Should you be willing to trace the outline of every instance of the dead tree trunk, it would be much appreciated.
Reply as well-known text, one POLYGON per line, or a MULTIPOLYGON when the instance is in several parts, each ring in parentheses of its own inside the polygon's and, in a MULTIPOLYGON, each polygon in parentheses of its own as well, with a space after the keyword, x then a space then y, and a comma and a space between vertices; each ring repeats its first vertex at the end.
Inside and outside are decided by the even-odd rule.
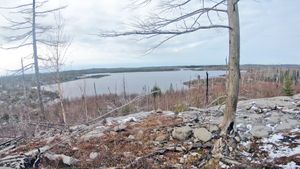
MULTIPOLYGON (((60 81, 60 76, 59 67, 57 67, 56 73, 57 75, 57 85, 59 97, 62 114, 63 120, 64 125, 65 124, 67 124, 67 121, 66 114, 63 101, 64 99, 62 85, 60 81)), ((59 66, 60 65, 56 65, 58 66, 59 66)))
POLYGON ((209 76, 207 71, 206 74, 206 107, 208 104, 209 98, 208 100, 209 96, 209 76))
POLYGON ((21 58, 21 63, 22 69, 21 67, 22 75, 22 80, 23 90, 23 94, 25 98, 27 97, 26 90, 25 79, 24 66, 23 62, 23 58, 21 58))
POLYGON ((38 97, 40 110, 41 112, 41 119, 44 120, 45 120, 45 114, 44 107, 42 99, 41 91, 41 87, 39 74, 39 69, 38 56, 37 51, 36 34, 36 10, 36 4, 35 0, 33 0, 32 5, 32 40, 34 63, 35 73, 38 97))
POLYGON ((228 21, 230 29, 229 30, 229 75, 227 81, 227 95, 226 106, 222 123, 221 122, 220 126, 222 129, 222 134, 225 134, 230 132, 233 128, 234 121, 235 119, 235 115, 238 99, 239 88, 240 70, 239 66, 240 58, 240 34, 239 21, 238 4, 238 0, 228 0, 228 21))

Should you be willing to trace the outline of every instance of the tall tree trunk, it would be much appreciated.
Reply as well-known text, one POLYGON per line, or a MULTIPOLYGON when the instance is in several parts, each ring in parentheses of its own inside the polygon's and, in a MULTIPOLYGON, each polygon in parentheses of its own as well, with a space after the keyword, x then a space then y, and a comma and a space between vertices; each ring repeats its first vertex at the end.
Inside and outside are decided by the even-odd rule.
POLYGON ((238 98, 239 90, 240 68, 239 66, 240 58, 240 38, 239 17, 238 4, 238 0, 228 0, 228 4, 227 2, 228 8, 228 21, 230 29, 229 30, 229 75, 227 79, 227 97, 225 110, 223 120, 220 126, 222 129, 222 134, 226 134, 230 132, 233 128, 235 118, 235 114, 237 107, 238 98))
POLYGON ((22 73, 22 80, 23 90, 23 94, 26 99, 27 96, 26 91, 25 78, 24 69, 23 58, 21 58, 21 63, 22 69, 21 67, 22 73))
POLYGON ((60 75, 59 64, 57 61, 56 65, 57 63, 56 67, 57 66, 56 68, 57 82, 56 81, 57 84, 59 97, 62 114, 63 120, 64 125, 65 124, 67 124, 66 115, 63 101, 64 97, 63 96, 63 91, 60 79, 60 75))
POLYGON ((206 73, 206 106, 208 105, 209 95, 208 97, 209 93, 209 76, 207 71, 206 73))
POLYGON ((37 1, 33 0, 32 5, 32 34, 33 52, 34 61, 35 73, 36 81, 37 85, 37 89, 38 95, 39 105, 41 113, 40 118, 41 116, 41 120, 45 120, 45 114, 44 107, 42 99, 41 91, 41 87, 39 75, 38 55, 37 52, 36 35, 36 10, 36 2, 37 1))

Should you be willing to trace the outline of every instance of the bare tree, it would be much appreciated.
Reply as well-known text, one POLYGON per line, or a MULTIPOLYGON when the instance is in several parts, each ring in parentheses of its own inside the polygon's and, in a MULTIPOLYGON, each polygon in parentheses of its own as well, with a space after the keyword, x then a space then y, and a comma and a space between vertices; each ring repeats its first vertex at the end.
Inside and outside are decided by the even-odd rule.
POLYGON ((8 21, 9 25, 1 28, 3 28, 10 33, 7 34, 14 34, 11 36, 4 36, 6 40, 10 45, 6 47, 1 46, 1 48, 6 49, 16 49, 28 46, 32 46, 34 65, 35 74, 37 89, 38 97, 41 114, 41 119, 45 121, 45 112, 42 97, 41 90, 40 73, 39 66, 38 43, 45 45, 53 45, 48 41, 42 38, 44 33, 52 29, 53 26, 37 22, 37 20, 47 16, 47 14, 51 13, 60 9, 66 8, 65 7, 61 7, 53 9, 43 9, 44 5, 49 1, 47 0, 39 2, 35 0, 30 1, 32 2, 10 7, 0 7, 0 9, 9 10, 9 14, 14 14, 13 18, 18 18, 16 19, 12 19, 8 17, 2 16, 8 21))
POLYGON ((67 122, 63 100, 64 99, 62 86, 61 85, 61 76, 60 74, 61 70, 65 63, 65 57, 69 47, 71 44, 71 40, 70 36, 66 34, 65 29, 65 20, 62 15, 60 10, 59 10, 54 13, 53 12, 54 16, 55 23, 48 39, 48 40, 52 45, 48 46, 48 49, 49 53, 47 57, 46 59, 45 57, 45 64, 47 68, 55 72, 54 76, 55 82, 57 85, 57 89, 59 96, 60 103, 63 120, 64 124, 67 122))
POLYGON ((146 39, 161 36, 165 37, 160 42, 151 49, 152 50, 158 47, 167 41, 178 36, 187 34, 206 29, 214 29, 225 28, 229 30, 229 75, 227 81, 227 98, 223 121, 220 125, 222 129, 222 133, 225 134, 231 131, 233 127, 238 98, 240 71, 239 67, 240 49, 240 41, 239 18, 238 4, 239 0, 182 0, 163 0, 159 1, 149 0, 136 0, 133 4, 139 7, 153 3, 158 2, 159 10, 157 14, 153 14, 149 17, 141 20, 136 23, 133 30, 122 32, 113 31, 105 32, 102 31, 99 36, 104 37, 115 37, 133 35, 137 35, 145 37, 146 39), (227 22, 222 21, 222 17, 227 17, 227 22))
POLYGON ((22 78, 23 92, 24 97, 26 98, 27 96, 26 92, 25 77, 25 71, 24 67, 23 58, 21 58, 21 64, 22 78))

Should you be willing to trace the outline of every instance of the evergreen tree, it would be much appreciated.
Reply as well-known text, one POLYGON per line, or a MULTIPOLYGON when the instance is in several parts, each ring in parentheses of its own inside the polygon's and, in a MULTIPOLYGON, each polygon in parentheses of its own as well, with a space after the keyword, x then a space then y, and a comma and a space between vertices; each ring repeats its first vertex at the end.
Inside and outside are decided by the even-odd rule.
POLYGON ((286 75, 284 79, 283 90, 284 95, 288 96, 292 96, 293 94, 292 80, 290 76, 286 75))

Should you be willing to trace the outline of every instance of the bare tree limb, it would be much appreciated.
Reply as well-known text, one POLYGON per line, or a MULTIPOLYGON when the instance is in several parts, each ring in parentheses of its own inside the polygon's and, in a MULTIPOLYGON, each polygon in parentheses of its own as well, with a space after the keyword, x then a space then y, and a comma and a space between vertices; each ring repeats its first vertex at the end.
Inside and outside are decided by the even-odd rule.
POLYGON ((26 44, 17 45, 19 46, 6 47, 0 46, 1 49, 5 49, 9 50, 14 49, 18 49, 25 46, 30 46, 33 44, 31 43, 24 43, 26 44))
POLYGON ((45 14, 53 12, 64 9, 68 6, 63 6, 61 7, 49 10, 43 11, 37 11, 36 14, 45 14))
POLYGON ((183 34, 190 33, 203 29, 221 28, 227 28, 229 29, 230 27, 226 25, 211 25, 207 26, 200 26, 196 28, 182 31, 175 31, 177 30, 171 31, 160 31, 156 30, 150 31, 135 31, 119 33, 118 32, 102 33, 98 36, 103 37, 116 37, 120 36, 137 35, 179 35, 183 34))
POLYGON ((7 7, 0 7, 0 9, 7 9, 8 10, 21 8, 26 7, 31 7, 32 5, 32 3, 26 3, 28 4, 17 5, 19 6, 7 7))
MULTIPOLYGON (((169 15, 161 16, 157 14, 152 14, 152 16, 148 18, 139 20, 133 24, 134 30, 122 32, 123 31, 100 31, 99 37, 112 37, 129 36, 133 35, 142 36, 146 39, 149 39, 161 35, 168 35, 166 38, 159 42, 150 49, 145 52, 148 53, 152 51, 160 46, 169 40, 180 35, 182 35, 195 32, 199 30, 210 29, 221 29, 219 28, 232 29, 226 24, 213 23, 212 19, 210 15, 212 12, 216 14, 222 13, 227 15, 227 9, 221 6, 225 4, 226 0, 218 0, 218 2, 207 0, 205 1, 212 2, 208 4, 203 3, 205 0, 201 0, 203 6, 190 12, 185 9, 197 2, 192 0, 162 0, 161 11, 163 13, 169 10, 174 10, 180 15, 169 15), (209 24, 200 24, 200 18, 205 15, 209 24)), ((133 2, 139 6, 149 5, 153 0, 137 0, 133 2)))

